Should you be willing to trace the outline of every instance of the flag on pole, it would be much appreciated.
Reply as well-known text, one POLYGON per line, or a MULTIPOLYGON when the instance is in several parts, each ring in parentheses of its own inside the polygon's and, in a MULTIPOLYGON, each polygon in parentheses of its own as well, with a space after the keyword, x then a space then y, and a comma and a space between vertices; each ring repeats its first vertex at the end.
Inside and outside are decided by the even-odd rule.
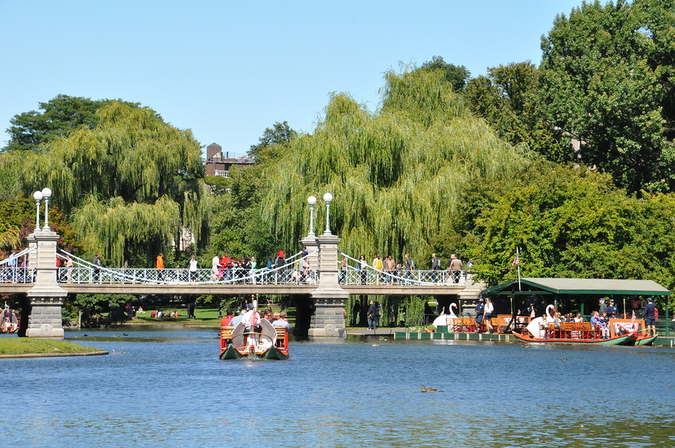
POLYGON ((518 280, 519 290, 522 290, 520 272, 520 268, 519 251, 519 247, 517 247, 516 251, 516 255, 512 264, 512 267, 517 265, 518 275, 518 280))

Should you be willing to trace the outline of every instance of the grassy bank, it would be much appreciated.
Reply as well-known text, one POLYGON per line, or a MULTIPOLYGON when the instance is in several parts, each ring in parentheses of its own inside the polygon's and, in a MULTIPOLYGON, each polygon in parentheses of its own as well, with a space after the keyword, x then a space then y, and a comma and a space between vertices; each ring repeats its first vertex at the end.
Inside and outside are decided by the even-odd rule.
MULTIPOLYGON (((180 317, 174 318, 164 317, 160 319, 150 317, 154 308, 146 310, 141 314, 137 314, 133 320, 125 322, 125 324, 143 323, 162 324, 182 324, 192 326, 219 328, 222 317, 219 317, 219 310, 216 308, 198 308, 195 311, 195 319, 187 319, 187 311, 183 308, 177 308, 180 317)), ((293 326, 295 319, 295 308, 285 309, 289 321, 293 326)), ((166 314, 169 311, 175 310, 175 308, 167 308, 161 307, 162 312, 166 314)), ((280 311, 281 309, 277 307, 272 307, 273 311, 280 311)))
POLYGON ((0 355, 21 355, 36 354, 40 355, 49 354, 76 354, 101 352, 102 350, 91 347, 87 347, 61 340, 26 338, 12 337, 2 337, 0 340, 0 355))

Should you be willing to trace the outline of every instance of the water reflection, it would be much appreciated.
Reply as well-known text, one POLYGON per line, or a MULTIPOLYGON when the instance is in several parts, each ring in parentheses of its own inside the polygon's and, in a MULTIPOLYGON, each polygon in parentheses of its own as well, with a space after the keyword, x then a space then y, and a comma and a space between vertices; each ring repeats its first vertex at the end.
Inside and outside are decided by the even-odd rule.
POLYGON ((511 447, 528 445, 625 446, 673 445, 674 386, 669 376, 675 366, 675 352, 669 349, 614 347, 538 347, 513 344, 399 341, 379 339, 293 343, 290 361, 219 361, 217 331, 200 329, 164 329, 160 331, 104 331, 67 333, 69 340, 125 354, 97 357, 2 360, 0 370, 16 405, 0 418, 3 424, 24 437, 17 445, 130 446, 226 446, 230 445, 265 446, 476 446, 511 447), (438 388, 436 393, 420 393, 420 386, 438 388))

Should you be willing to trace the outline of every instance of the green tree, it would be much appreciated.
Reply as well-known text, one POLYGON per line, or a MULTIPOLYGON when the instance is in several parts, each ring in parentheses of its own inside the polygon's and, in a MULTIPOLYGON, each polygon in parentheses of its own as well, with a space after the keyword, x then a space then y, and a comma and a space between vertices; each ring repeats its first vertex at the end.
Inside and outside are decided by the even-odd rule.
POLYGON ((521 272, 523 277, 636 278, 652 279, 669 288, 674 286, 675 260, 672 256, 675 244, 669 236, 675 229, 672 216, 675 211, 675 196, 662 194, 639 199, 626 195, 624 191, 616 189, 608 175, 577 168, 565 167, 547 162, 538 162, 523 169, 512 178, 489 181, 471 187, 456 224, 476 236, 467 253, 476 262, 474 269, 478 276, 492 285, 516 278, 517 273, 512 264, 516 248, 520 248, 521 272))
POLYGON ((578 155, 581 161, 610 173, 616 184, 630 190, 672 191, 675 186, 673 139, 675 113, 672 89, 675 78, 675 2, 671 0, 620 0, 602 5, 597 1, 573 9, 569 16, 558 15, 548 36, 542 38, 543 59, 540 68, 538 99, 541 112, 548 121, 580 144, 578 155))
POLYGON ((189 131, 181 131, 165 123, 155 111, 126 103, 113 101, 97 111, 97 125, 92 129, 83 126, 64 138, 55 140, 48 144, 40 154, 29 152, 22 156, 22 182, 24 191, 32 191, 39 186, 50 186, 54 192, 50 202, 60 207, 74 222, 77 230, 92 252, 100 252, 114 264, 121 265, 125 260, 151 265, 157 252, 164 251, 173 242, 177 243, 191 235, 197 243, 204 239, 209 202, 202 179, 204 171, 199 144, 189 131))
POLYGON ((252 145, 248 154, 255 157, 256 165, 247 167, 234 167, 230 170, 228 180, 214 176, 206 180, 214 194, 212 212, 210 216, 210 225, 211 235, 209 252, 241 257, 247 255, 256 257, 260 267, 264 265, 266 258, 278 250, 278 240, 262 222, 260 212, 261 202, 266 190, 264 178, 267 167, 280 159, 287 149, 296 132, 285 121, 281 123, 277 122, 270 128, 266 128, 257 145, 252 145))
POLYGON ((288 144, 297 133, 290 127, 285 120, 283 123, 275 122, 272 128, 266 128, 263 134, 259 139, 259 143, 250 147, 248 154, 253 157, 259 162, 265 157, 273 157, 280 154, 278 150, 288 144), (277 151, 270 151, 273 149, 277 149, 277 151))
POLYGON ((420 68, 421 70, 434 71, 434 70, 441 71, 444 75, 444 79, 451 84, 454 91, 459 92, 463 90, 470 76, 470 71, 464 66, 458 66, 444 61, 443 57, 439 56, 433 56, 431 61, 424 62, 420 68))
POLYGON ((497 132, 503 138, 515 145, 523 143, 533 150, 553 161, 569 161, 573 159, 573 151, 568 141, 561 141, 561 133, 542 119, 536 106, 536 101, 538 78, 538 69, 528 61, 488 68, 488 76, 480 76, 469 81, 464 93, 469 107, 477 115, 485 119, 497 132))
MULTIPOLYGON (((259 210, 266 228, 283 242, 286 249, 297 247, 297 241, 308 232, 309 213, 307 199, 311 194, 321 198, 325 192, 330 192, 336 197, 330 207, 332 231, 342 238, 341 249, 350 254, 370 254, 376 251, 398 257, 407 251, 419 259, 428 257, 433 249, 429 244, 437 234, 449 231, 453 212, 462 200, 460 193, 465 186, 486 177, 505 175, 516 165, 526 163, 526 155, 500 140, 483 121, 472 117, 464 104, 462 96, 455 93, 439 71, 413 70, 401 74, 387 73, 381 110, 373 114, 344 94, 335 94, 326 108, 325 114, 312 135, 301 135, 291 140, 287 155, 265 168, 262 178, 267 182, 266 193, 260 202, 259 210)), ((316 215, 316 229, 325 225, 325 214, 319 211, 316 215)))
POLYGON ((39 108, 44 112, 31 111, 15 115, 9 122, 13 125, 7 129, 11 139, 3 150, 9 152, 21 150, 40 150, 46 144, 58 138, 66 137, 76 130, 82 127, 90 129, 94 128, 98 122, 97 111, 112 101, 108 100, 92 100, 88 98, 60 95, 45 103, 39 103, 39 108))
POLYGON ((257 165, 249 167, 234 167, 230 171, 230 190, 213 198, 213 206, 209 224, 211 233, 210 244, 210 252, 240 257, 247 255, 256 257, 259 267, 265 265, 266 257, 273 254, 278 249, 279 241, 262 221, 260 210, 265 192, 265 186, 262 174, 265 166, 257 165))

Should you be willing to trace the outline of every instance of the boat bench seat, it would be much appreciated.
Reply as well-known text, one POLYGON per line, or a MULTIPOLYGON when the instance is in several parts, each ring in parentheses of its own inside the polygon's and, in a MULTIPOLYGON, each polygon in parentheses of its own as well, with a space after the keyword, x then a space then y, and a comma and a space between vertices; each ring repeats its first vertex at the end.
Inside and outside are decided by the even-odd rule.
POLYGON ((276 331, 276 341, 275 346, 280 347, 285 346, 286 342, 286 329, 285 327, 281 327, 275 326, 277 327, 274 327, 276 331))
POLYGON ((465 332, 474 332, 476 329, 477 324, 476 323, 475 318, 470 318, 467 317, 463 318, 459 318, 461 319, 460 330, 458 331, 465 332))
POLYGON ((221 339, 232 339, 232 333, 235 327, 231 326, 222 326, 220 327, 221 331, 221 339))
POLYGON ((560 325, 561 338, 569 337, 577 339, 598 338, 600 333, 597 329, 592 327, 590 322, 561 322, 560 325))

